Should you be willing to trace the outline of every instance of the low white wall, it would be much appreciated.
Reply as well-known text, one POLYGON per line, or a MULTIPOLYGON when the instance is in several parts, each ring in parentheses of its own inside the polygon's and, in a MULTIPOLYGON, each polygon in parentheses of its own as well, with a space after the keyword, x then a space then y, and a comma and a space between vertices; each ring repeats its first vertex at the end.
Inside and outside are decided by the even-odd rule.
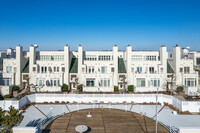
POLYGON ((0 107, 4 110, 9 110, 9 107, 12 106, 17 109, 19 109, 19 101, 17 100, 18 101, 8 100, 1 100, 0 103, 0 107))
POLYGON ((13 129, 13 133, 36 133, 37 130, 36 127, 13 127, 12 131, 13 129))
MULTIPOLYGON (((73 103, 71 102, 88 103, 92 103, 96 102, 98 103, 102 101, 105 103, 111 102, 112 103, 121 103, 125 101, 128 103, 134 102, 135 103, 144 103, 144 102, 148 103, 152 102, 155 103, 156 101, 156 94, 47 94, 43 93, 45 94, 35 94, 29 95, 24 97, 18 101, 5 100, 1 101, 0 102, 0 107, 4 109, 4 110, 8 110, 11 105, 18 109, 20 109, 27 104, 31 103, 32 102, 41 103, 48 102, 48 103, 57 101, 61 102, 63 102, 61 101, 73 103)), ((158 102, 162 103, 166 102, 173 105, 182 111, 199 112, 200 112, 200 102, 194 101, 182 101, 172 96, 162 94, 158 94, 158 102)))
POLYGON ((192 128, 185 127, 181 127, 180 129, 179 127, 179 133, 200 133, 200 128, 196 128, 192 127, 192 128))
POLYGON ((0 86, 0 94, 3 96, 9 94, 11 94, 12 86, 0 86))

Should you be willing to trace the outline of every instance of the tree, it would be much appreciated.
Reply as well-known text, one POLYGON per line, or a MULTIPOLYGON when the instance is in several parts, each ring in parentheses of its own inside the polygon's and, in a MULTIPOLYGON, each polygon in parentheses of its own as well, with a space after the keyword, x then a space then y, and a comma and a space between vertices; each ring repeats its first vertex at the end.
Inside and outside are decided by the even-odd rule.
MULTIPOLYGON (((22 119, 23 118, 22 113, 22 111, 20 114, 19 110, 15 109, 12 105, 9 109, 7 116, 4 112, 0 117, 2 117, 1 120, 1 125, 2 123, 5 127, 6 132, 11 132, 12 127, 17 125, 22 119)), ((0 110, 0 114, 2 111, 3 110, 0 110)))

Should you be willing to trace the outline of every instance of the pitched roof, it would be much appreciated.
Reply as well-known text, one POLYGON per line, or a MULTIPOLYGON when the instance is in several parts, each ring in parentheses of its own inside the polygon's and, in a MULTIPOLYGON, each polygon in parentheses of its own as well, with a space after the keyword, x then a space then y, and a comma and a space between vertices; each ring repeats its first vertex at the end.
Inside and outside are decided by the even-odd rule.
POLYGON ((167 62, 167 73, 174 73, 174 71, 168 61, 167 62))
POLYGON ((126 70, 123 58, 118 58, 118 73, 126 73, 126 70))
POLYGON ((68 72, 73 73, 78 73, 78 58, 72 58, 70 67, 70 71, 68 72))
POLYGON ((29 73, 29 60, 27 60, 26 64, 23 69, 22 72, 23 73, 29 73))

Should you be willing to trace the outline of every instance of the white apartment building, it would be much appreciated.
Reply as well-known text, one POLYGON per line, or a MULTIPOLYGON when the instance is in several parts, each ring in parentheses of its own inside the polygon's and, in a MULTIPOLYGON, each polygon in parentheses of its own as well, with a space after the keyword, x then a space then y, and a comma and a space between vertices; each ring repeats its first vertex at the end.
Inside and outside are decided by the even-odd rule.
POLYGON ((78 47, 78 51, 70 51, 70 47, 66 44, 63 51, 37 51, 37 46, 31 44, 29 52, 23 51, 23 46, 17 46, 15 50, 9 48, 3 57, 1 54, 0 60, 2 66, 0 76, 0 86, 1 94, 4 95, 10 93, 13 85, 19 85, 21 89, 25 88, 28 84, 31 86, 31 91, 50 92, 60 92, 63 84, 67 84, 70 89, 76 89, 78 85, 83 85, 83 92, 114 92, 114 86, 118 86, 121 89, 127 89, 127 85, 134 85, 135 89, 135 92, 146 92, 159 90, 160 91, 166 91, 166 89, 174 89, 178 86, 184 86, 185 92, 190 93, 197 93, 199 85, 200 52, 194 51, 190 51, 187 49, 182 49, 177 45, 174 47, 172 52, 168 52, 166 46, 161 46, 159 51, 136 51, 132 49, 132 46, 127 46, 125 51, 119 51, 117 45, 113 46, 112 51, 84 51, 83 46, 79 45, 78 47))

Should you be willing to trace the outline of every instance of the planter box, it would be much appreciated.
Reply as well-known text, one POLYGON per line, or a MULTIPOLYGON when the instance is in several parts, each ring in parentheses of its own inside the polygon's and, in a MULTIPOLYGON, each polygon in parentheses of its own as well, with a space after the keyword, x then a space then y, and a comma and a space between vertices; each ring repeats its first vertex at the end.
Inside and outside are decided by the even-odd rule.
POLYGON ((15 97, 18 93, 18 91, 13 91, 13 96, 15 97))
POLYGON ((184 92, 179 92, 180 97, 181 96, 184 96, 184 92))

